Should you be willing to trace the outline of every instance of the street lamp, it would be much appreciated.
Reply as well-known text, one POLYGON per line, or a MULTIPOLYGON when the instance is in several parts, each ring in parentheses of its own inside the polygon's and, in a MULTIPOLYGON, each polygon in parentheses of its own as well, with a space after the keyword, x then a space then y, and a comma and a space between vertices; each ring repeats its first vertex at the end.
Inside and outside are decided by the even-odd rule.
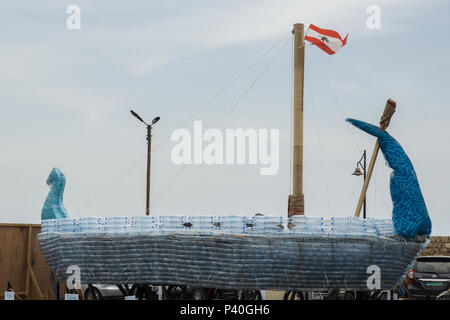
MULTIPOLYGON (((366 176, 366 150, 364 150, 361 158, 357 163, 355 170, 352 174, 352 175, 359 176, 363 175, 363 177, 365 182, 366 176), (360 166, 362 170, 363 168, 363 172, 361 172, 360 168, 360 166)), ((365 220, 366 216, 366 197, 364 197, 363 208, 363 217, 365 220)))
POLYGON ((150 174, 151 154, 151 136, 152 138, 151 132, 152 126, 157 123, 160 119, 160 116, 156 117, 152 120, 151 124, 147 124, 137 113, 130 109, 130 113, 140 121, 146 125, 147 129, 147 139, 148 143, 147 156, 147 185, 146 206, 146 215, 150 215, 150 174))

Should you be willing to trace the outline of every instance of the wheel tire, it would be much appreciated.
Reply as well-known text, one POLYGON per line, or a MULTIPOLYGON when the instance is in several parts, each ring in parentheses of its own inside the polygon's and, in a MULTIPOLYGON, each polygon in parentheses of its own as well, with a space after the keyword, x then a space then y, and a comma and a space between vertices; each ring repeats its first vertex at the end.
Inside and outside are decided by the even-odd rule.
POLYGON ((283 300, 289 300, 289 296, 291 292, 290 290, 286 290, 284 296, 283 295, 283 300))
POLYGON ((344 300, 356 300, 356 293, 352 291, 346 291, 344 295, 344 300))
POLYGON ((84 299, 87 300, 103 300, 102 294, 101 293, 99 289, 93 286, 88 286, 84 293, 84 299))
POLYGON ((379 296, 379 300, 387 300, 387 293, 386 291, 382 291, 379 296))
POLYGON ((216 288, 214 289, 210 289, 211 291, 209 293, 209 300, 214 300, 221 299, 223 294, 223 291, 220 289, 216 289, 216 288))
POLYGON ((186 297, 186 288, 181 286, 174 285, 170 285, 168 286, 163 286, 163 300, 176 300, 185 299, 186 297))
POLYGON ((204 288, 193 288, 191 292, 190 293, 190 299, 193 300, 206 300, 206 292, 204 288))
POLYGON ((262 300, 262 295, 260 291, 261 290, 243 290, 241 294, 240 300, 262 300))
POLYGON ((151 285, 149 285, 146 290, 145 295, 145 299, 148 300, 158 300, 158 294, 154 291, 155 287, 151 285))
POLYGON ((305 300, 303 294, 303 292, 299 291, 293 291, 287 290, 284 295, 283 300, 305 300))
POLYGON ((152 288, 151 286, 147 284, 148 285, 137 285, 136 288, 136 298, 139 300, 154 300, 152 288))
POLYGON ((338 290, 334 290, 330 292, 329 292, 324 296, 324 300, 339 300, 338 297, 338 292, 339 294, 338 290))

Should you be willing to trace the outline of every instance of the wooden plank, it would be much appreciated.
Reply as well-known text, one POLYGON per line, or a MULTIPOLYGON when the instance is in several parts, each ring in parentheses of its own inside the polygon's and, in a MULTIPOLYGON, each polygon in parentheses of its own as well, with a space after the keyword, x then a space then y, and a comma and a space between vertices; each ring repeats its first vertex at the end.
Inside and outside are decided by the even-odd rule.
POLYGON ((43 298, 57 299, 52 286, 51 271, 41 251, 37 238, 37 234, 40 233, 41 225, 37 224, 5 224, 0 224, 0 295, 6 289, 8 281, 11 282, 14 291, 19 295, 25 299, 37 299, 43 298), (28 263, 30 264, 33 274, 28 269, 28 263), (37 289, 36 282, 40 290, 37 289), (29 290, 27 290, 27 281, 29 290), (32 285, 29 281, 33 281, 32 285))
MULTIPOLYGON (((41 251, 39 243, 37 239, 37 234, 41 233, 40 225, 39 228, 34 227, 32 231, 32 238, 33 240, 31 246, 31 266, 33 270, 38 283, 44 297, 48 297, 50 299, 56 299, 56 295, 52 286, 51 270, 46 261, 41 251)), ((30 292, 29 299, 36 299, 39 295, 37 291, 32 285, 30 292)))
POLYGON ((32 238, 31 240, 32 232, 32 228, 33 227, 29 226, 27 228, 27 251, 26 255, 27 257, 26 261, 27 265, 25 277, 25 291, 28 295, 30 288, 30 275, 29 268, 31 260, 31 246, 32 238))
POLYGON ((30 226, 34 228, 36 227, 40 228, 41 226, 41 224, 30 224, 12 223, 0 223, 0 228, 5 227, 28 227, 30 226))
POLYGON ((33 271, 33 270, 29 264, 28 267, 28 272, 29 276, 32 280, 34 287, 35 290, 37 290, 38 294, 40 300, 43 300, 43 296, 39 286, 39 284, 37 280, 33 271))
POLYGON ((6 290, 8 281, 11 283, 14 291, 19 292, 26 291, 25 277, 27 265, 27 242, 28 230, 27 226, 2 226, 0 229, 0 292, 6 290))

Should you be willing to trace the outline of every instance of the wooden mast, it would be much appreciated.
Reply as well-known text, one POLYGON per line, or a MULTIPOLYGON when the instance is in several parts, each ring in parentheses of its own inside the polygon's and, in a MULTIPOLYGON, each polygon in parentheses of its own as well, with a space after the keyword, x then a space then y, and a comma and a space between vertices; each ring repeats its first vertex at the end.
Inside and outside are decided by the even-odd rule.
MULTIPOLYGON (((375 163, 378 154, 379 148, 378 138, 377 140, 372 155, 369 166, 360 195, 355 213, 355 216, 358 217, 360 216, 360 212, 365 198, 375 163)), ((380 121, 380 130, 384 132, 387 128, 394 113, 396 109, 396 103, 393 99, 388 99, 386 103, 385 108, 380 121)))
POLYGON ((293 32, 294 42, 294 65, 293 102, 293 106, 294 110, 293 115, 293 121, 294 125, 293 134, 293 188, 292 193, 289 197, 288 206, 288 216, 297 215, 304 215, 303 173, 303 103, 304 81, 304 60, 305 56, 304 33, 304 24, 294 24, 293 32))

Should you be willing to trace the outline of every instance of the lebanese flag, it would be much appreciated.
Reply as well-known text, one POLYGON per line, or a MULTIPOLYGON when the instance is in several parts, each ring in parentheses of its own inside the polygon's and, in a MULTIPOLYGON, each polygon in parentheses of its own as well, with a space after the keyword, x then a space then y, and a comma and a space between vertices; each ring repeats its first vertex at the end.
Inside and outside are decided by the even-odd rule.
POLYGON ((343 40, 340 35, 335 30, 322 29, 312 24, 311 23, 306 33, 305 40, 306 40, 317 46, 324 51, 330 55, 334 54, 339 51, 339 49, 345 45, 347 40, 348 34, 346 36, 343 40))

